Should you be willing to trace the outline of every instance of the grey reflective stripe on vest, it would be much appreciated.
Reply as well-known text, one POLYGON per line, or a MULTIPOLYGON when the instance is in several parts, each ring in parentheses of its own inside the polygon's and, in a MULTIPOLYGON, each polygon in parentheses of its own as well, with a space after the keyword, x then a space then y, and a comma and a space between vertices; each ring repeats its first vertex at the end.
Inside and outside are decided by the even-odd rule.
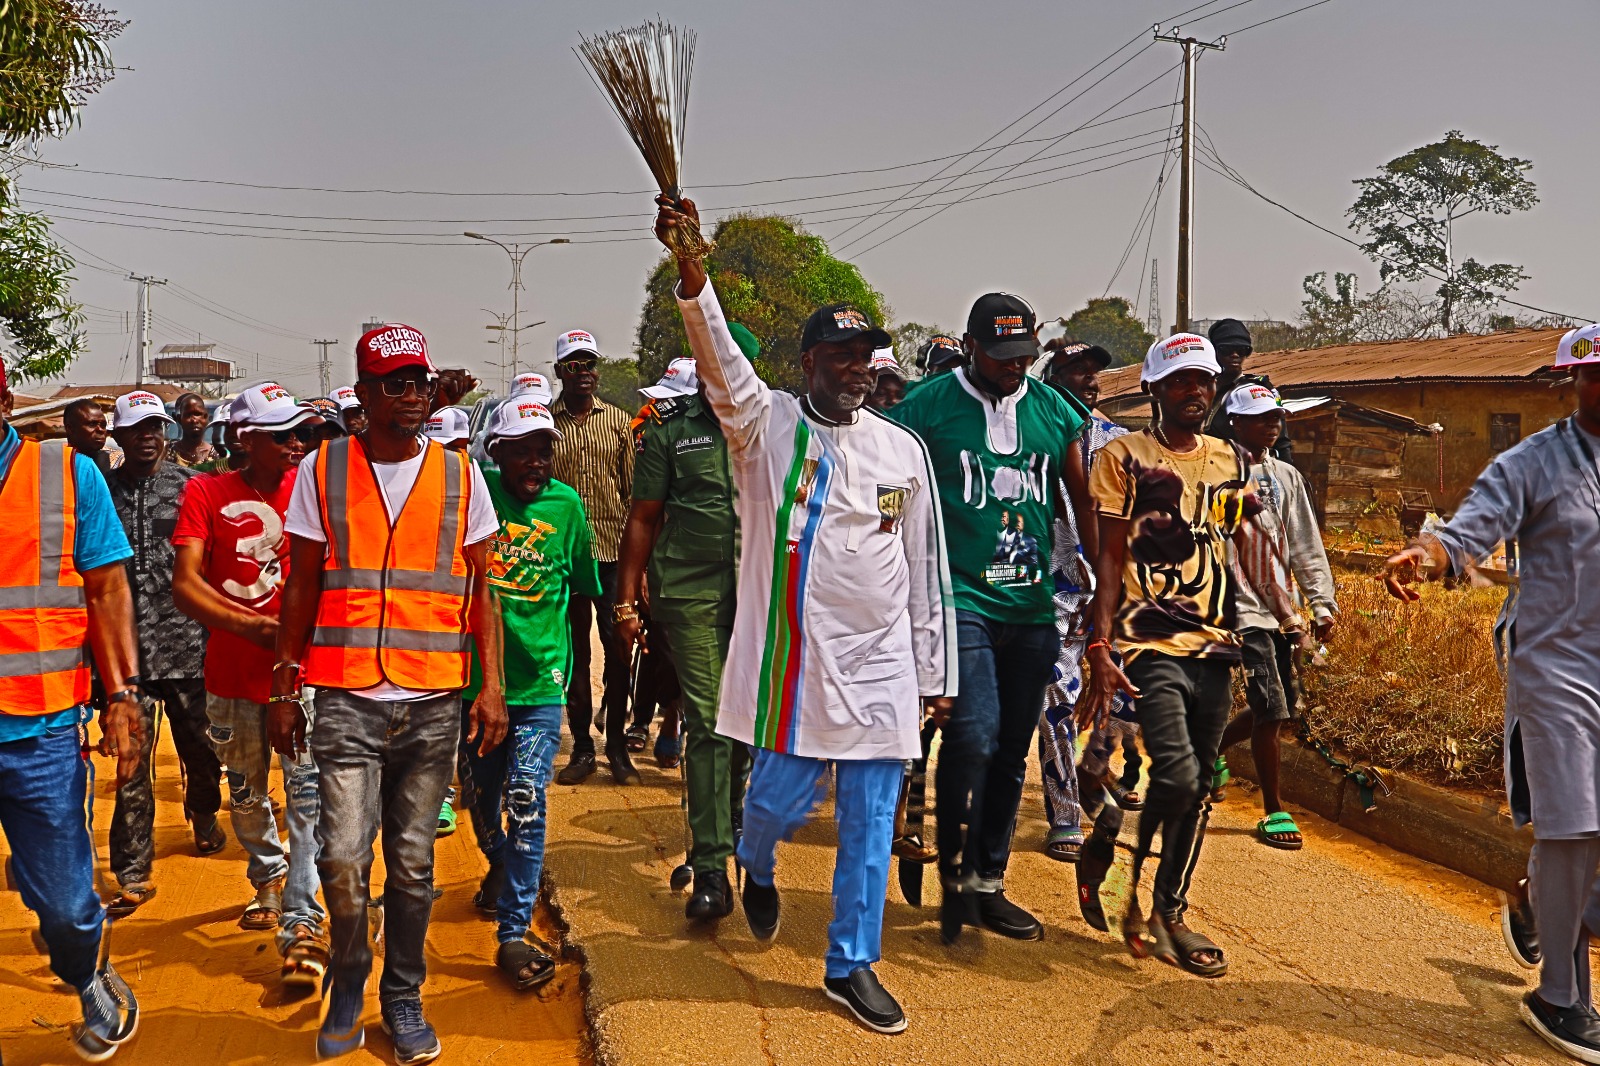
POLYGON ((467 595, 470 585, 468 575, 451 575, 447 569, 442 572, 391 569, 386 572, 376 570, 360 569, 331 570, 324 573, 323 591, 358 589, 376 591, 383 589, 424 592, 436 592, 463 596, 467 595))
POLYGON ((367 628, 316 626, 312 635, 312 644, 324 647, 375 649, 380 647, 379 639, 382 634, 382 648, 386 650, 432 653, 464 653, 470 649, 470 635, 463 633, 422 632, 417 631, 367 628))
POLYGON ((8 678, 21 677, 34 677, 46 674, 76 670, 85 664, 84 648, 80 647, 52 651, 0 654, 0 677, 8 678))
POLYGON ((443 510, 434 569, 435 573, 449 575, 454 561, 455 548, 462 535, 459 510, 463 492, 462 477, 463 456, 444 449, 442 445, 435 445, 430 441, 430 446, 438 446, 443 452, 443 463, 445 472, 443 510))
POLYGON ((347 437, 325 443, 325 478, 323 506, 330 528, 326 530, 330 540, 331 566, 348 567, 349 545, 348 501, 348 455, 351 439, 347 437))
POLYGON ((53 585, 40 587, 23 586, 19 587, 0 587, 0 611, 18 610, 83 608, 87 605, 83 586, 69 586, 53 585))
POLYGON ((60 586, 64 565, 65 541, 65 502, 66 442, 60 439, 43 442, 39 445, 40 570, 39 585, 44 586, 60 586))

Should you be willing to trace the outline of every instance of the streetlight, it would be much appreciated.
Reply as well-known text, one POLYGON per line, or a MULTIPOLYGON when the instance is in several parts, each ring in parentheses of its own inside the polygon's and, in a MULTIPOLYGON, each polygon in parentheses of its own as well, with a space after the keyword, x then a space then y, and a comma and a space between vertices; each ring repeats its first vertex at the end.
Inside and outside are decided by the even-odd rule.
POLYGON ((497 245, 507 252, 512 264, 512 278, 510 286, 513 292, 513 310, 511 319, 512 373, 513 378, 518 372, 518 344, 520 327, 518 323, 520 308, 519 298, 522 287, 520 277, 523 258, 534 248, 549 245, 571 244, 569 238, 561 237, 524 246, 517 243, 508 245, 486 235, 472 231, 464 231, 464 237, 485 241, 497 245))

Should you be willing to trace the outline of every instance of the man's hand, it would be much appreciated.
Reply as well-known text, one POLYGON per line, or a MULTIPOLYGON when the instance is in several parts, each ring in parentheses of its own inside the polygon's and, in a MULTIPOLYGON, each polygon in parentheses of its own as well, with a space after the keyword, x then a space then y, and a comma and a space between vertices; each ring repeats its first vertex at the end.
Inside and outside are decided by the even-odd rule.
POLYGON ((469 712, 469 727, 466 739, 469 746, 475 739, 479 740, 478 753, 481 757, 496 747, 505 739, 508 732, 509 722, 503 694, 486 689, 479 693, 469 712))
POLYGON ((1320 619, 1314 622, 1312 628, 1313 635, 1318 643, 1326 643, 1332 636, 1335 626, 1335 620, 1331 616, 1320 619))
POLYGON ((946 725, 954 708, 955 700, 951 697, 929 697, 924 700, 924 707, 926 712, 940 729, 946 725))
POLYGON ((479 380, 465 369, 453 368, 440 371, 433 409, 436 411, 442 408, 459 404, 463 397, 478 387, 479 380))
POLYGON ((287 758, 298 759, 307 749, 306 739, 307 717, 301 703, 297 701, 283 701, 269 704, 267 712, 267 735, 270 746, 277 753, 287 758))
POLYGON ((257 615, 247 623, 243 636, 251 643, 269 650, 275 650, 279 625, 277 616, 257 615))
POLYGON ((637 615, 616 620, 613 624, 614 639, 619 650, 630 656, 636 644, 645 655, 649 653, 646 634, 641 618, 637 615))
MULTIPOLYGON (((662 195, 656 198, 658 214, 655 226, 656 236, 669 250, 673 250, 668 236, 678 227, 692 223, 698 228, 699 218, 698 211, 693 201, 687 199, 675 200, 662 195)), ((680 292, 685 299, 694 299, 703 291, 706 281, 706 276, 702 262, 695 259, 679 259, 680 292)))
POLYGON ((1418 580, 1431 580, 1435 573, 1444 571, 1443 550, 1429 538, 1414 541, 1403 550, 1387 559, 1384 565, 1384 586, 1392 596, 1404 602, 1413 602, 1421 598, 1415 588, 1410 587, 1411 583, 1418 580))
POLYGON ((1091 649, 1088 658, 1091 673, 1087 689, 1079 701, 1075 716, 1079 731, 1091 728, 1104 728, 1118 692, 1136 700, 1140 694, 1113 660, 1109 646, 1102 644, 1091 649))
POLYGON ((108 704, 100 716, 102 736, 98 749, 102 755, 116 758, 116 784, 119 788, 131 781, 139 769, 142 761, 143 729, 141 709, 135 697, 126 696, 108 704))

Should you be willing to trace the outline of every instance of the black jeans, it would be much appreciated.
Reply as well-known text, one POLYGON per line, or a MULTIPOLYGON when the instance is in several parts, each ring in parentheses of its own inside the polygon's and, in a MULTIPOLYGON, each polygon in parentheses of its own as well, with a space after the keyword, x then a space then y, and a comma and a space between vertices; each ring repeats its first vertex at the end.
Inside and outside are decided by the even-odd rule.
POLYGON ((187 817, 197 825, 207 825, 219 811, 222 767, 208 733, 206 701, 203 679, 144 680, 141 704, 145 760, 135 777, 117 791, 109 839, 110 868, 121 886, 150 880, 155 852, 153 840, 155 801, 153 791, 154 703, 161 700, 185 776, 184 805, 187 817))
POLYGON ((616 648, 613 638, 613 611, 616 601, 617 563, 597 562, 602 594, 598 597, 572 595, 569 606, 573 656, 572 673, 567 686, 567 714, 573 740, 573 755, 596 752, 590 728, 594 717, 591 681, 590 615, 598 626, 603 646, 603 727, 608 746, 623 750, 630 682, 630 664, 627 656, 616 648))
POLYGON ((1123 667, 1128 679, 1141 693, 1134 707, 1151 765, 1140 829, 1140 852, 1147 851, 1158 827, 1162 834, 1161 854, 1154 885, 1154 912, 1170 918, 1180 918, 1187 906, 1187 893, 1204 835, 1199 829, 1203 802, 1208 802, 1212 770, 1231 708, 1231 661, 1171 656, 1145 651, 1123 667))

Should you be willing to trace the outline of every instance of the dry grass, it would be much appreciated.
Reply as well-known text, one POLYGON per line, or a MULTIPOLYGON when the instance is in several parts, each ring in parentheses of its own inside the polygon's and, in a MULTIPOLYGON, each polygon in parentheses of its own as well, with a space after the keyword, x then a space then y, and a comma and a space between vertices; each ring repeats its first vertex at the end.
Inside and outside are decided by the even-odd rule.
POLYGON ((1306 720, 1313 731, 1352 759, 1453 786, 1498 790, 1500 786, 1504 689, 1495 664, 1490 632, 1506 592, 1501 587, 1446 589, 1436 584, 1423 587, 1421 601, 1410 605, 1391 599, 1373 574, 1336 570, 1341 613, 1326 666, 1309 668, 1304 675, 1306 720))

